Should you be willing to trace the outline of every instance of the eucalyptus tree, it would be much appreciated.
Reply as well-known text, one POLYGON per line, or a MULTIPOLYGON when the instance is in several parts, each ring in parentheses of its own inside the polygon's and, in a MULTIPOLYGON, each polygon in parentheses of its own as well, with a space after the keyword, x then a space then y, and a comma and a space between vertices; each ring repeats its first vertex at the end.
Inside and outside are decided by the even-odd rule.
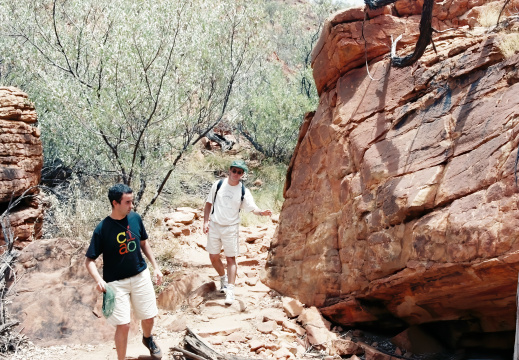
POLYGON ((137 189, 136 198, 137 203, 148 193, 144 215, 160 194, 171 174, 186 151, 229 114, 234 105, 233 92, 257 57, 256 52, 260 48, 262 15, 257 2, 249 0, 153 0, 19 0, 0 4, 0 14, 2 23, 1 52, 10 71, 4 80, 25 90, 36 103, 46 157, 58 157, 85 173, 98 176, 110 175, 137 189))
POLYGON ((313 79, 311 65, 311 52, 320 34, 324 21, 333 11, 354 5, 351 1, 314 0, 315 1, 301 2, 288 6, 283 2, 266 2, 265 11, 268 17, 268 45, 265 50, 268 55, 255 69, 255 75, 249 77, 247 83, 249 98, 242 102, 241 115, 238 125, 239 130, 253 145, 261 153, 277 162, 289 163, 298 135, 300 125, 306 112, 316 109, 318 97, 313 79))

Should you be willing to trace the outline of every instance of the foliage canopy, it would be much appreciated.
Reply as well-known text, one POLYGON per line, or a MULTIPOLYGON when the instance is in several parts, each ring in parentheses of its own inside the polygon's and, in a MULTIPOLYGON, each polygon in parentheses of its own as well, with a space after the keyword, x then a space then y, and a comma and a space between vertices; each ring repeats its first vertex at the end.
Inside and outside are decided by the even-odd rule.
POLYGON ((136 191, 136 202, 147 198, 146 211, 154 203, 180 160, 206 133, 223 121, 238 129, 266 156, 285 163, 289 160, 304 113, 315 107, 317 100, 308 57, 324 17, 340 5, 325 1, 307 2, 302 6, 288 2, 253 0, 158 0, 149 2, 130 0, 20 0, 0 3, 0 78, 4 84, 18 86, 28 93, 36 105, 44 144, 46 164, 58 158, 84 177, 105 177, 131 185, 136 191))

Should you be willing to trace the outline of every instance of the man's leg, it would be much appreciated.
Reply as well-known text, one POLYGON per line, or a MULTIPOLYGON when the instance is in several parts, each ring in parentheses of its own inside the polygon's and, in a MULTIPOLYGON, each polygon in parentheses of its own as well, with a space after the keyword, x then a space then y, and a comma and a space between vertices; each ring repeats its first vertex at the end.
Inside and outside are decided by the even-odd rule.
POLYGON ((235 298, 234 292, 237 267, 235 257, 226 257, 227 261, 228 281, 225 303, 226 305, 230 305, 234 302, 235 298))
POLYGON ((124 360, 126 356, 127 345, 128 335, 130 327, 130 326, 129 322, 128 324, 118 325, 116 326, 116 330, 114 338, 118 360, 124 360))
POLYGON ((236 258, 234 257, 226 257, 227 263, 228 283, 234 285, 235 283, 237 268, 236 262, 236 258))
POLYGON ((147 347, 150 352, 152 359, 162 359, 162 353, 160 348, 155 342, 152 336, 152 331, 154 323, 154 317, 151 318, 147 319, 141 321, 141 324, 143 332, 143 336, 142 343, 147 347))
POLYGON ((154 325, 154 316, 153 318, 142 320, 141 323, 143 334, 144 337, 148 338, 151 336, 153 327, 154 325))
POLYGON ((152 334, 154 323, 154 319, 158 314, 158 309, 156 305, 156 299, 154 290, 150 275, 149 269, 147 268, 139 274, 134 276, 132 285, 132 303, 136 318, 141 320, 141 325, 143 333, 143 337, 142 342, 150 352, 151 359, 162 359, 162 353, 160 347, 156 344, 152 334))
POLYGON ((239 254, 239 224, 226 227, 222 238, 222 242, 224 250, 226 256, 228 277, 228 285, 226 289, 226 295, 225 304, 230 305, 234 302, 235 298, 234 291, 236 278, 237 266, 236 262, 236 258, 239 254))
POLYGON ((224 276, 225 274, 225 268, 221 260, 221 258, 220 254, 209 254, 210 260, 212 265, 220 276, 224 276))

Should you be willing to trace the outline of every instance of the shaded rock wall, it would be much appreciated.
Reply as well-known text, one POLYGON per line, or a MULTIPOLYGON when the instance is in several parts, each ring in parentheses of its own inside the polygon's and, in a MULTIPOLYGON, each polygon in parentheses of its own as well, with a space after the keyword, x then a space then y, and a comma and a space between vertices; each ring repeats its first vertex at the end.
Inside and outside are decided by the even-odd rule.
MULTIPOLYGON (((102 299, 85 267, 84 262, 87 244, 63 238, 56 239, 44 239, 30 243, 21 251, 15 269, 18 279, 23 279, 14 283, 12 302, 9 306, 11 316, 21 322, 19 328, 31 341, 42 346, 68 345, 78 343, 93 344, 112 339, 114 328, 106 322, 102 316, 102 299)), ((133 320, 132 325, 132 334, 138 333, 138 324, 133 320)))
MULTIPOLYGON (((37 118, 34 106, 28 99, 26 94, 13 87, 0 87, 0 214, 6 210, 10 201, 29 191, 28 194, 38 194, 37 189, 28 190, 39 184, 43 162, 42 144, 40 140, 40 131, 35 125, 37 118)), ((26 242, 41 237, 43 210, 41 205, 35 201, 28 199, 11 211, 10 221, 14 236, 18 240, 16 247, 23 247, 26 242)), ((3 235, 0 231, 0 240, 3 241, 3 235)))
MULTIPOLYGON (((284 203, 277 232, 272 241, 264 281, 269 286, 285 295, 297 298, 307 305, 315 305, 334 322, 346 325, 374 322, 386 318, 397 319, 410 325, 442 320, 473 319, 479 331, 502 331, 515 329, 515 294, 519 264, 519 190, 514 175, 519 139, 519 53, 506 60, 498 47, 504 33, 519 31, 519 21, 511 19, 501 33, 480 33, 457 30, 433 35, 438 55, 429 47, 423 58, 413 66, 401 69, 391 68, 388 59, 382 56, 389 51, 390 35, 411 34, 398 50, 400 56, 412 52, 417 35, 412 28, 420 22, 415 10, 406 13, 398 8, 412 9, 410 1, 402 1, 371 14, 366 34, 372 79, 363 65, 364 44, 360 37, 363 15, 359 9, 342 12, 329 20, 314 51, 314 74, 320 93, 320 102, 316 112, 305 119, 287 177, 284 203)), ((480 2, 436 2, 434 22, 442 27, 463 23, 472 24, 474 19, 468 16, 480 2)))

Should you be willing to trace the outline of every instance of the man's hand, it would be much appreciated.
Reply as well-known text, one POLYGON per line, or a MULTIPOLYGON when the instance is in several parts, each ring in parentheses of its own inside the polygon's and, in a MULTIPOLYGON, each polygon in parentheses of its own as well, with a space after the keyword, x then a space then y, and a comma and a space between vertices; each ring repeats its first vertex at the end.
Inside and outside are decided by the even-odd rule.
POLYGON ((258 209, 254 211, 254 214, 264 216, 270 216, 272 215, 272 211, 270 209, 264 210, 260 210, 258 209))
POLYGON ((206 202, 204 209, 203 228, 203 233, 206 234, 208 233, 209 229, 210 214, 211 212, 212 207, 212 203, 206 202))
POLYGON ((156 285, 161 285, 162 281, 163 275, 160 270, 156 269, 154 271, 154 278, 156 285))
POLYGON ((99 282, 97 284, 96 289, 101 292, 106 292, 106 282, 103 280, 99 280, 99 282))
POLYGON ((106 283, 103 279, 99 273, 95 264, 95 260, 87 257, 85 259, 85 265, 87 269, 87 270, 96 283, 96 289, 100 292, 106 292, 106 283))

